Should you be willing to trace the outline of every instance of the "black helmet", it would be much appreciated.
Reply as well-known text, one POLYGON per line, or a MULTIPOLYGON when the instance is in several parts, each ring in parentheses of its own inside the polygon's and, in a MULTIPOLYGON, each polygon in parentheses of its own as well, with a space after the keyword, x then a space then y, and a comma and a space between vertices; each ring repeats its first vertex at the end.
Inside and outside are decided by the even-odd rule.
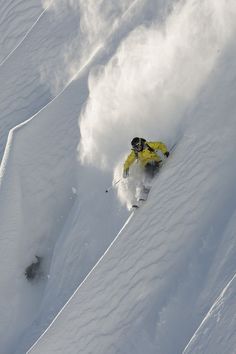
POLYGON ((146 141, 145 139, 137 137, 136 137, 132 139, 131 144, 134 150, 141 151, 143 148, 146 141))

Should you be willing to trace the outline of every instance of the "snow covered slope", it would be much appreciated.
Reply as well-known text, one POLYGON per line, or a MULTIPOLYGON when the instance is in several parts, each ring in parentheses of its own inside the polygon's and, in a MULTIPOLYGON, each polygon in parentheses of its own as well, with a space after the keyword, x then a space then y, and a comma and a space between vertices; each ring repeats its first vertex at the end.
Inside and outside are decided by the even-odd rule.
MULTIPOLYGON (((121 3, 122 6, 114 6, 114 13, 111 19, 107 13, 108 22, 101 18, 100 7, 90 14, 91 9, 90 4, 85 1, 79 5, 73 2, 63 1, 58 2, 59 6, 52 1, 47 9, 41 15, 32 27, 22 42, 18 45, 14 51, 0 66, 0 80, 2 87, 0 94, 0 157, 2 157, 8 134, 10 129, 31 117, 51 101, 57 94, 61 92, 74 76, 88 64, 92 58, 101 48, 105 44, 108 34, 112 33, 112 20, 115 24, 114 30, 119 29, 120 19, 129 7, 131 0, 126 4, 121 3), (91 19, 98 14, 98 24, 96 28, 96 35, 89 26, 87 17, 91 15, 91 19)), ((28 7, 23 0, 19 6, 22 12, 28 7)), ((6 32, 4 41, 8 41, 9 36, 6 32)), ((23 27, 19 26, 19 30, 23 31, 23 27)))
POLYGON ((76 1, 59 0, 52 2, 17 48, 0 67, 1 82, 7 82, 1 93, 1 146, 4 153, 0 173, 0 310, 1 314, 0 347, 3 354, 44 353, 149 354, 198 353, 233 353, 236 342, 234 330, 235 318, 233 311, 236 265, 235 216, 236 199, 235 184, 236 170, 234 160, 236 145, 235 113, 236 69, 235 23, 236 7, 233 0, 217 3, 211 0, 195 1, 120 0, 76 1), (147 202, 130 217, 124 205, 129 206, 138 166, 130 170, 130 180, 117 183, 117 192, 104 193, 114 174, 114 182, 120 178, 123 160, 129 149, 129 140, 136 135, 165 141, 169 147, 177 140, 177 148, 155 180, 147 202), (28 282, 24 275, 25 268, 35 260, 35 255, 42 257, 38 281, 28 282))
MULTIPOLYGON (((189 106, 183 135, 180 139, 175 153, 155 181, 148 202, 133 215, 104 256, 77 290, 73 296, 29 353, 77 353, 181 353, 223 289, 227 287, 224 313, 230 313, 228 306, 232 306, 233 298, 233 282, 228 286, 235 273, 235 259, 232 245, 235 250, 235 218, 236 197, 235 190, 236 167, 233 163, 236 145, 235 115, 236 107, 235 98, 235 57, 236 49, 233 37, 222 52, 200 94, 189 106)), ((214 336, 205 341, 200 339, 206 332, 202 325, 196 335, 200 342, 192 340, 186 351, 190 353, 198 352, 199 347, 201 353, 220 353, 224 347, 231 354, 236 342, 233 326, 230 331, 233 336, 227 346, 228 339, 227 332, 221 335, 221 345, 219 350, 212 317, 208 316, 210 323, 204 322, 214 336)), ((228 330, 222 323, 221 331, 228 330)), ((232 314, 232 326, 235 321, 232 314)))
POLYGON ((1 32, 0 45, 1 50, 0 53, 0 64, 5 61, 12 51, 20 44, 42 13, 43 11, 42 2, 39 0, 1 0, 0 3, 1 12, 0 15, 0 34, 1 32))
POLYGON ((202 353, 206 352, 219 354, 222 353, 235 353, 235 327, 236 323, 235 308, 235 275, 222 292, 204 319, 198 330, 188 345, 184 353, 202 353))
MULTIPOLYGON (((107 60, 107 53, 94 39, 85 46, 85 53, 81 49, 77 65, 77 78, 38 113, 28 120, 29 116, 51 100, 53 96, 48 87, 55 82, 48 77, 42 82, 39 78, 43 71, 47 71, 55 65, 55 73, 64 61, 58 53, 64 45, 63 37, 68 47, 75 34, 78 39, 78 34, 73 26, 78 26, 77 22, 81 9, 68 6, 66 2, 60 7, 44 13, 33 27, 25 39, 1 66, 2 82, 6 82, 1 102, 2 148, 10 130, 1 167, 0 203, 1 257, 2 263, 0 279, 2 289, 0 302, 2 323, 0 330, 1 348, 6 352, 12 352, 25 331, 27 336, 29 332, 28 327, 40 312, 36 322, 40 329, 39 335, 46 327, 77 286, 93 266, 115 236, 128 211, 121 211, 113 196, 103 209, 98 203, 91 214, 90 206, 96 193, 94 189, 90 192, 90 185, 96 184, 98 197, 104 196, 105 182, 110 183, 111 172, 106 174, 96 171, 88 185, 88 175, 92 172, 90 167, 87 172, 78 165, 76 148, 79 141, 78 119, 83 103, 88 95, 87 78, 91 64, 107 60), (52 257, 56 241, 62 237, 62 244, 66 241, 69 231, 77 247, 73 247, 76 252, 67 260, 64 256, 53 262, 52 257), (25 280, 24 271, 35 259, 36 254, 42 258, 41 281, 33 286, 25 280), (77 208, 69 219, 80 225, 81 242, 78 242, 78 231, 65 223, 77 196, 76 190, 79 180, 79 203, 83 212, 77 208), (73 277, 67 278, 68 268, 65 269, 66 278, 61 278, 64 262, 72 263, 75 270, 73 277), (55 264, 56 275, 48 277, 50 266, 55 264), (113 208, 113 216, 107 226, 107 211, 113 208), (23 120, 27 122, 10 129, 23 120), (58 302, 54 298, 59 291, 58 302), (72 34, 72 39, 68 37, 68 33, 72 34), (62 287, 55 287, 59 282, 62 287), (94 46, 99 48, 94 52, 94 46), (48 283, 49 292, 46 287, 48 283)), ((120 24, 128 23, 127 30, 123 25, 119 38, 133 25, 127 21, 127 3, 115 8, 112 20, 121 18, 114 28, 114 35, 118 35, 120 24)), ((57 90, 65 86, 69 77, 68 72, 62 73, 57 90)), ((101 26, 102 32, 99 38, 103 39, 111 19, 101 26)), ((84 2, 84 17, 89 9, 84 2)), ((138 10, 134 21, 138 19, 140 12, 138 10)), ((84 37, 92 37, 85 31, 84 37)), ((29 343, 34 339, 31 332, 29 343)), ((113 40, 110 51, 116 43, 113 40)))
MULTIPOLYGON (((1 240, 1 262, 2 266, 0 280, 2 290, 0 305, 4 326, 1 326, 1 344, 6 353, 12 350, 26 328, 31 324, 39 310, 43 297, 55 244, 59 237, 76 197, 78 161, 76 149, 79 139, 77 118, 87 94, 86 86, 87 70, 60 95, 44 109, 31 119, 13 129, 10 133, 1 168, 1 186, 0 223, 1 235, 5 235, 1 240), (35 260, 35 255, 43 257, 42 268, 43 275, 40 282, 33 285, 26 280, 24 274, 25 268, 35 260), (10 309, 8 308, 9 298, 11 303, 10 309), (12 282, 12 278, 18 280, 12 282)), ((88 263, 94 263, 112 240, 112 235, 117 232, 120 217, 117 213, 118 205, 114 210, 117 221, 110 225, 110 230, 114 230, 100 245, 93 257, 88 263)), ((71 292, 69 287, 58 298, 58 303, 55 303, 55 299, 50 291, 50 304, 54 303, 55 309, 51 312, 55 315, 60 304, 65 302, 71 292)), ((75 279, 70 278, 69 283, 73 290, 78 285, 81 278, 86 271, 85 266, 79 275, 75 273, 75 279)), ((86 210, 85 215, 81 215, 85 228, 85 232, 94 237, 91 230, 87 231, 91 216, 86 210)), ((80 201, 83 205, 82 198, 88 200, 91 196, 86 189, 80 192, 80 201)), ((49 310, 43 319, 44 327, 51 315, 49 310)), ((61 275, 56 273, 56 283, 61 275)), ((94 226, 94 230, 99 230, 99 226, 94 226)), ((100 207, 100 214, 104 212, 100 207)), ((98 175, 96 180, 98 184, 98 175)), ((82 228, 80 232, 83 235, 82 228)))
MULTIPOLYGON (((182 138, 176 152, 156 180, 149 199, 142 209, 138 210, 101 260, 90 274, 36 345, 28 353, 74 353, 78 352, 89 353, 181 353, 195 329, 217 295, 216 287, 210 286, 211 275, 210 271, 218 252, 221 259, 225 257, 224 251, 230 252, 231 244, 226 250, 219 247, 224 240, 226 230, 235 209, 236 196, 234 186, 236 174, 235 166, 231 164, 236 146, 235 132, 231 129, 234 122, 234 115, 229 113, 223 124, 219 104, 215 105, 222 95, 220 80, 214 91, 218 90, 219 96, 215 97, 212 102, 207 94, 200 110, 194 114, 199 119, 191 134, 191 138, 182 138), (206 288, 209 294, 201 299, 206 288), (220 124, 221 130, 221 138, 217 135, 220 124), (208 112, 214 112, 213 120, 208 112), (210 133, 204 133, 206 125, 210 133)), ((221 285, 224 289, 235 270, 235 260, 233 269, 224 266, 224 262, 216 269, 215 278, 222 271, 226 279, 221 278, 221 285)), ((230 107, 236 109, 233 97, 230 101, 230 107)), ((201 352, 209 352, 206 348, 201 352)))

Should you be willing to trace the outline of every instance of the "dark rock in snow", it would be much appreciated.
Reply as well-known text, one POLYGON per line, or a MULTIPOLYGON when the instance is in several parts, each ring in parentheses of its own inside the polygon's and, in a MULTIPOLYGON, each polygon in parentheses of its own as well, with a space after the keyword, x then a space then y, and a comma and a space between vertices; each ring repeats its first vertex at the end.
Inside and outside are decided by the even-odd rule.
POLYGON ((41 274, 40 269, 41 262, 43 257, 35 256, 36 258, 36 262, 32 262, 26 269, 25 271, 25 275, 27 279, 27 280, 31 281, 35 279, 39 278, 40 274, 41 274))

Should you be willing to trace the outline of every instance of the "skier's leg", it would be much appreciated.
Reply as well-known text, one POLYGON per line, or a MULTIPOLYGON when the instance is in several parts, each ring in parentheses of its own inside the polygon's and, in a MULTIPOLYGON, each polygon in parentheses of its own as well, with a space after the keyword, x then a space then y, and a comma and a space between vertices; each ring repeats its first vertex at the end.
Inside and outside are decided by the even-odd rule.
POLYGON ((140 194, 140 198, 138 199, 145 201, 147 198, 151 188, 151 184, 152 180, 158 171, 159 170, 159 166, 158 162, 154 161, 153 161, 145 165, 144 178, 143 183, 142 190, 140 194))
POLYGON ((145 170, 146 180, 149 181, 147 180, 151 181, 157 173, 159 170, 159 163, 156 161, 152 161, 148 163, 145 166, 145 170))
POLYGON ((148 163, 145 165, 144 184, 146 187, 150 187, 153 179, 159 170, 159 163, 155 161, 152 161, 148 163))
POLYGON ((143 197, 143 190, 144 186, 143 179, 142 177, 138 182, 136 188, 135 199, 138 201, 142 199, 143 197))

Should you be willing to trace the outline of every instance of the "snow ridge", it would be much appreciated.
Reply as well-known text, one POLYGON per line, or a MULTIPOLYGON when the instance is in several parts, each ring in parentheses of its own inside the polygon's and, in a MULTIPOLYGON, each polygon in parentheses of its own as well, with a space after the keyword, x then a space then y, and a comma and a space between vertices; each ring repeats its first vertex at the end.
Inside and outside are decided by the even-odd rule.
POLYGON ((29 4, 25 1, 0 1, 1 8, 0 25, 1 36, 0 47, 1 48, 0 65, 2 65, 14 52, 21 44, 25 39, 30 32, 43 14, 41 4, 40 6, 36 0, 34 5, 31 0, 29 4))
POLYGON ((223 352, 226 353, 235 353, 235 332, 234 330, 236 322, 235 310, 235 299, 234 299, 236 287, 236 273, 224 289, 209 311, 199 327, 185 349, 183 353, 191 353, 198 354, 203 353, 206 347, 208 348, 208 352, 219 354, 223 352))

